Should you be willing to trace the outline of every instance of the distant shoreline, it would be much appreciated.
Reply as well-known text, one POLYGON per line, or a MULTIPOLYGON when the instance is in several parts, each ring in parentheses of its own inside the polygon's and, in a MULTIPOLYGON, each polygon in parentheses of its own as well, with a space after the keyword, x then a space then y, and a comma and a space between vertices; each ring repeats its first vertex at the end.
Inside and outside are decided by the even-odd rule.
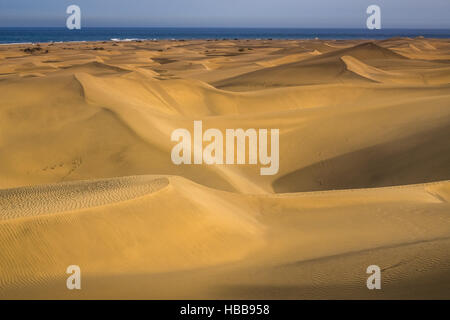
POLYGON ((29 44, 34 43, 69 42, 128 41, 183 40, 301 40, 317 39, 324 40, 383 40, 393 38, 415 38, 421 36, 425 38, 442 39, 450 38, 450 29, 384 29, 378 30, 333 28, 237 28, 121 28, 90 27, 79 30, 69 30, 65 28, 49 27, 30 28, 26 27, 0 27, 0 44, 29 44))
MULTIPOLYGON (((202 41, 220 42, 221 41, 289 41, 357 41, 381 41, 385 40, 406 39, 412 40, 415 38, 403 37, 391 37, 393 38, 379 39, 370 38, 352 39, 160 39, 154 40, 150 39, 134 40, 106 40, 74 41, 65 41, 33 42, 5 43, 0 43, 0 47, 9 46, 35 45, 66 44, 82 44, 115 43, 131 43, 160 42, 179 42, 202 41)), ((450 37, 446 38, 430 38, 419 36, 414 39, 441 40, 450 39, 450 37)))

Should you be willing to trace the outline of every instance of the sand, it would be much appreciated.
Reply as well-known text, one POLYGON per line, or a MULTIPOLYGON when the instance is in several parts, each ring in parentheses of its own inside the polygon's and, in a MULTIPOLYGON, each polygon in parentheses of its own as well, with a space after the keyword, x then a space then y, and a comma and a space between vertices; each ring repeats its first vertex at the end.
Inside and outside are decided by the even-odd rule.
POLYGON ((262 40, 99 42, 41 44, 32 55, 22 50, 34 45, 0 45, 0 299, 80 299, 343 299, 450 299, 450 81, 450 39, 398 38, 380 41, 262 40), (280 166, 277 175, 260 176, 260 165, 174 165, 171 160, 171 132, 178 127, 192 129, 194 120, 202 120, 204 128, 276 128, 280 130, 280 166), (382 269, 382 290, 366 289, 366 267, 377 264, 382 269), (82 290, 66 289, 66 267, 79 264, 82 274, 82 290))

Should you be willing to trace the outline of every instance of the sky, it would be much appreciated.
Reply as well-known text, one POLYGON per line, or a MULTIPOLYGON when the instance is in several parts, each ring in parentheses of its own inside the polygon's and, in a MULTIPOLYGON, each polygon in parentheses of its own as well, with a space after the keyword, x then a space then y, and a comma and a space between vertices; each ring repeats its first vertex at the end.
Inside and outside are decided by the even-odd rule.
POLYGON ((433 28, 450 29, 450 0, 256 0, 69 0, 0 0, 0 27, 65 27, 67 15, 66 8, 73 3, 81 8, 83 27, 270 27, 293 28, 365 28, 367 16, 366 10, 369 5, 375 4, 381 7, 382 28, 433 28))

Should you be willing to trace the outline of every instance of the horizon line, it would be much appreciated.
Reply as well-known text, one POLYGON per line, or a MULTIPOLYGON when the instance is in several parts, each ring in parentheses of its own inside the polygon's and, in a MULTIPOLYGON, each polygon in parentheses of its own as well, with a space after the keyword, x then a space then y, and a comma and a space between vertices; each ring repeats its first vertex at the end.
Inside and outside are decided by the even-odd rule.
MULTIPOLYGON (((233 27, 218 27, 192 26, 86 26, 81 28, 81 29, 119 28, 128 29, 135 28, 133 29, 140 28, 144 29, 148 28, 171 29, 289 29, 302 29, 306 30, 313 29, 320 29, 353 30, 364 30, 376 32, 381 32, 384 30, 450 30, 450 27, 446 27, 442 28, 438 27, 384 27, 378 30, 369 30, 364 27, 247 27, 239 27, 241 26, 233 27)), ((64 26, 0 26, 0 28, 32 28, 41 29, 45 28, 58 29, 68 29, 64 26)))

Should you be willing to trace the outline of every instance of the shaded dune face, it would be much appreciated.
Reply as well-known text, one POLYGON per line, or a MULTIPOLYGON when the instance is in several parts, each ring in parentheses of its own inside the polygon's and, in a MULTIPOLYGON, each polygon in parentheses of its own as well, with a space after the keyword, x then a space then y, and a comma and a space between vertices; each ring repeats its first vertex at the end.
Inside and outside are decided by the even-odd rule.
POLYGON ((450 146, 448 142, 450 138, 450 131, 447 125, 435 129, 397 140, 366 148, 319 162, 307 167, 297 170, 277 179, 273 184, 274 190, 279 193, 292 192, 347 189, 379 187, 420 183, 444 180, 450 180, 450 146))
POLYGON ((302 40, 170 41, 40 44, 48 54, 25 54, 26 45, 0 46, 0 298, 185 298, 256 299, 307 298, 449 298, 450 286, 450 40, 396 38, 375 42, 302 40), (271 176, 260 176, 260 165, 174 165, 171 160, 171 133, 179 127, 193 131, 193 120, 202 120, 203 129, 280 129, 279 172, 271 176), (381 266, 384 290, 375 293, 366 289, 366 267, 373 264, 381 266), (83 290, 68 291, 65 286, 67 265, 78 264, 82 271, 83 290))

